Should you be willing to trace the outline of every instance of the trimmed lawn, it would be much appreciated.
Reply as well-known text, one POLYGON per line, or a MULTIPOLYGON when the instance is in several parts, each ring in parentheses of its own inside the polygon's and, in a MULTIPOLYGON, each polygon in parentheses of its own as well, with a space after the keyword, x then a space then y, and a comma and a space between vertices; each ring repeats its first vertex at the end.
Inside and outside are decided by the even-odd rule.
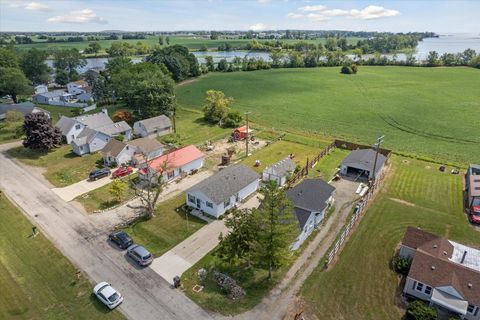
POLYGON ((46 179, 56 187, 64 187, 87 178, 90 171, 97 167, 101 161, 101 155, 98 153, 89 154, 81 157, 73 153, 71 145, 64 145, 47 153, 41 153, 27 149, 23 147, 19 147, 8 150, 9 155, 28 165, 41 167, 45 169, 44 175, 46 179))
POLYGON ((340 149, 338 148, 333 149, 328 155, 319 160, 319 161, 314 168, 309 170, 308 178, 320 178, 328 182, 332 178, 335 173, 341 162, 350 152, 349 150, 340 149))
POLYGON ((467 245, 480 247, 480 232, 474 230, 468 223, 462 208, 462 176, 439 172, 436 165, 430 163, 397 156, 391 156, 392 169, 381 191, 350 239, 331 270, 325 272, 319 266, 306 281, 301 291, 303 298, 307 301, 308 309, 322 319, 401 319, 405 313, 396 303, 396 294, 404 288, 399 286, 399 277, 390 268, 390 260, 394 255, 395 249, 403 236, 407 226, 416 226, 467 245))
MULTIPOLYGON (((88 213, 92 213, 98 210, 105 210, 120 204, 127 201, 131 199, 135 196, 135 191, 129 187, 123 192, 121 201, 120 202, 114 197, 109 193, 110 184, 108 184, 78 197, 74 200, 82 204, 85 209, 88 213)), ((134 179, 137 175, 136 173, 126 177, 120 179, 129 185, 129 179, 134 179)))
POLYGON ((135 223, 131 226, 125 229, 136 243, 140 243, 146 247, 155 257, 159 257, 192 234, 205 225, 205 222, 189 214, 182 208, 185 203, 185 194, 181 192, 178 196, 162 202, 157 205, 155 212, 155 217, 149 220, 141 220, 135 223))
POLYGON ((4 121, 0 122, 0 144, 10 142, 21 139, 23 136, 23 132, 22 128, 23 124, 23 121, 15 122, 8 122, 4 120, 4 121))
POLYGON ((2 215, 2 222, 0 226, 0 291, 0 319, 124 319, 118 311, 110 311, 91 294, 92 286, 83 275, 77 273, 76 269, 41 233, 34 238, 31 237, 32 225, 4 196, 0 194, 0 211, 2 215))
POLYGON ((326 68, 279 69, 252 72, 212 73, 176 89, 179 106, 200 110, 204 102, 205 92, 210 89, 220 90, 234 99, 233 109, 242 112, 251 111, 251 119, 255 124, 284 131, 331 136, 370 145, 381 135, 386 135, 384 147, 404 153, 413 154, 434 159, 465 164, 473 162, 480 157, 480 133, 471 130, 477 126, 480 113, 480 70, 472 68, 437 68, 361 66, 357 75, 351 76, 340 75, 338 67, 326 68))

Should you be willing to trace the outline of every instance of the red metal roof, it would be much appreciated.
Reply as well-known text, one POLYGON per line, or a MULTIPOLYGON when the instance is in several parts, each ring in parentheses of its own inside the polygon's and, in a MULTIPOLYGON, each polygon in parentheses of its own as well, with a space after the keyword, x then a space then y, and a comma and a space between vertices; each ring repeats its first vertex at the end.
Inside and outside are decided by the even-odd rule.
MULTIPOLYGON (((243 133, 247 133, 247 127, 246 125, 235 129, 234 131, 237 132, 243 133)), ((252 132, 253 131, 251 127, 250 126, 248 132, 252 132)))
POLYGON ((159 172, 163 171, 165 166, 167 170, 179 168, 191 162, 204 157, 204 155, 198 148, 193 145, 190 145, 183 148, 174 151, 157 158, 150 162, 149 166, 159 172))

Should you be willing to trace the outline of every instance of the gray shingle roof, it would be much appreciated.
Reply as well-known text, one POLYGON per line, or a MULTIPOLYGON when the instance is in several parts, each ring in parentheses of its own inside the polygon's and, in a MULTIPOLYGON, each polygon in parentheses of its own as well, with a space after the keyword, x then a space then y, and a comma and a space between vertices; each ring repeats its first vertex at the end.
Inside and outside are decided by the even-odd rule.
POLYGON ((90 143, 93 138, 94 138, 98 131, 85 127, 82 131, 72 142, 73 143, 80 146, 80 145, 84 145, 90 143))
MULTIPOLYGON (((35 104, 31 102, 21 102, 23 103, 15 104, 0 104, 0 114, 4 114, 8 112, 9 111, 16 111, 21 113, 25 115, 32 113, 32 112, 35 108, 35 104)), ((48 112, 42 109, 43 111, 48 113, 48 112)))
POLYGON ((106 126, 112 124, 113 124, 113 122, 108 115, 102 112, 98 113, 78 116, 72 119, 76 120, 91 128, 91 129, 95 129, 106 126))
POLYGON ((281 176, 285 176, 294 171, 296 167, 296 164, 289 158, 291 157, 286 157, 288 158, 283 159, 272 165, 266 168, 264 171, 266 171, 270 169, 273 169, 277 175, 281 176))
POLYGON ((244 165, 233 165, 224 169, 204 180, 187 190, 187 192, 197 191, 202 193, 216 204, 219 204, 229 199, 229 197, 236 195, 241 190, 253 182, 259 179, 259 175, 255 171, 244 165))
POLYGON ((59 128, 62 133, 63 136, 66 136, 73 126, 74 126, 75 122, 74 120, 65 116, 61 116, 61 117, 57 123, 56 123, 55 127, 59 128))
POLYGON ((111 139, 105 146, 101 151, 102 156, 110 156, 117 157, 126 146, 126 144, 120 141, 115 139, 111 139))
POLYGON ((122 121, 114 123, 113 122, 104 126, 94 128, 98 131, 104 133, 108 135, 115 135, 132 129, 131 128, 125 121, 122 121))
POLYGON ((166 116, 165 115, 161 115, 159 116, 139 121, 137 121, 143 124, 148 132, 152 132, 158 128, 162 128, 160 129, 171 127, 171 123, 170 119, 166 116))
POLYGON ((304 180, 293 188, 287 191, 287 197, 293 202, 294 210, 300 225, 302 229, 311 212, 322 212, 327 206, 327 201, 332 195, 335 189, 333 186, 320 179, 307 179, 304 180))
POLYGON ((149 153, 163 148, 165 146, 156 140, 146 137, 144 138, 140 138, 133 140, 127 142, 129 145, 140 148, 142 152, 149 153))
MULTIPOLYGON (((374 167, 375 157, 376 152, 372 149, 358 149, 350 152, 348 156, 342 161, 341 165, 342 165, 372 172, 374 167)), ((378 155, 375 172, 377 172, 382 168, 386 161, 386 157, 379 152, 378 155)))
POLYGON ((42 96, 48 98, 52 98, 59 97, 67 93, 66 91, 62 90, 55 90, 53 91, 46 92, 44 93, 40 93, 36 95, 38 96, 42 96))

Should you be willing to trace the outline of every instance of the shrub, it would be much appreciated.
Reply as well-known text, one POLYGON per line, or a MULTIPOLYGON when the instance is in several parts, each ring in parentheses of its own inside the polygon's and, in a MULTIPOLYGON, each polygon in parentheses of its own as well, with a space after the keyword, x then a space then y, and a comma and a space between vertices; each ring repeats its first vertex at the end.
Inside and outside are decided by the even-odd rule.
POLYGON ((437 312, 435 308, 430 307, 424 302, 420 300, 416 300, 408 304, 407 311, 407 319, 410 320, 436 320, 437 318, 437 312))
POLYGON ((121 134, 114 137, 114 138, 119 141, 123 142, 125 138, 124 135, 121 134))
POLYGON ((409 271, 412 261, 410 258, 406 258, 399 256, 397 256, 392 259, 392 266, 394 270, 398 273, 405 275, 407 275, 409 271))
POLYGON ((7 111, 6 114, 5 118, 6 122, 10 123, 19 122, 23 120, 24 120, 24 115, 20 112, 13 110, 9 110, 11 111, 7 111))
POLYGON ((342 66, 341 71, 342 74, 356 74, 358 70, 358 69, 357 65, 353 64, 349 64, 351 65, 346 65, 342 66))
POLYGON ((228 113, 223 121, 223 125, 224 127, 233 128, 237 127, 243 122, 243 118, 239 111, 235 110, 233 111, 231 111, 228 113))

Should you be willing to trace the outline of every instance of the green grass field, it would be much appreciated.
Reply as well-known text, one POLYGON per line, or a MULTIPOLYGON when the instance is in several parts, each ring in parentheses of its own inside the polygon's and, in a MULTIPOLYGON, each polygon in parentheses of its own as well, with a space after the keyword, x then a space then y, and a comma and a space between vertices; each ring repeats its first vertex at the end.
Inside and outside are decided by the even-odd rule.
POLYGON ((64 145, 47 153, 40 153, 27 149, 23 147, 19 147, 8 150, 9 155, 28 165, 41 167, 45 169, 44 176, 50 183, 57 187, 63 187, 82 180, 88 178, 89 172, 97 167, 101 158, 100 153, 89 154, 81 157, 73 153, 71 145, 64 145))
POLYGON ((301 291, 302 296, 307 302, 310 310, 321 319, 400 319, 405 313, 395 302, 397 290, 401 290, 398 276, 390 269, 389 264, 394 252, 404 233, 407 226, 416 226, 465 244, 480 247, 480 232, 476 231, 470 226, 462 209, 462 176, 439 172, 435 164, 392 155, 392 169, 381 191, 356 230, 348 241, 337 262, 330 271, 324 272, 319 266, 306 281, 301 291))
POLYGON ((0 223, 0 292, 0 319, 114 319, 124 319, 118 311, 111 312, 91 295, 92 287, 85 277, 77 272, 76 268, 40 233, 35 238, 31 238, 32 224, 0 193, 0 212, 2 212, 2 223, 0 223))
POLYGON ((184 107, 199 109, 203 105, 206 91, 210 89, 223 90, 227 96, 235 98, 233 108, 242 112, 251 111, 251 119, 257 124, 278 130, 298 131, 342 138, 361 143, 372 144, 379 135, 385 135, 385 147, 401 152, 423 156, 440 161, 465 163, 477 161, 480 156, 480 131, 476 130, 480 113, 480 70, 471 68, 424 68, 402 67, 361 67, 357 75, 341 75, 338 67, 330 68, 296 69, 282 69, 252 72, 214 73, 178 88, 177 93, 179 104, 184 107))
POLYGON ((188 214, 188 221, 185 211, 181 208, 185 203, 185 197, 184 193, 180 193, 179 195, 158 204, 155 210, 155 217, 149 220, 137 222, 124 230, 132 236, 135 243, 141 243, 157 258, 185 239, 206 224, 204 221, 188 214))

